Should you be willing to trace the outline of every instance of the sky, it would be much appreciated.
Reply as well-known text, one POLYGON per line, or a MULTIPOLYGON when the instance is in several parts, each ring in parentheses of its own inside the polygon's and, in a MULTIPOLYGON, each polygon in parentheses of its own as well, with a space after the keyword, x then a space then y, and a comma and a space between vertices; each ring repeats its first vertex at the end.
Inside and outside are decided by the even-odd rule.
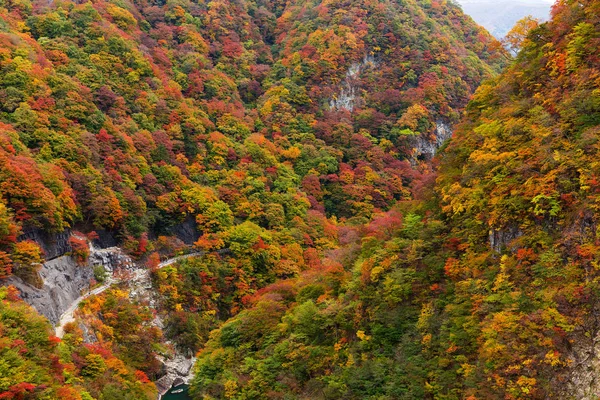
POLYGON ((518 20, 528 15, 530 15, 543 21, 549 19, 550 9, 555 0, 457 0, 462 6, 464 12, 468 14, 478 23, 483 26, 492 34, 499 39, 505 36, 518 20))

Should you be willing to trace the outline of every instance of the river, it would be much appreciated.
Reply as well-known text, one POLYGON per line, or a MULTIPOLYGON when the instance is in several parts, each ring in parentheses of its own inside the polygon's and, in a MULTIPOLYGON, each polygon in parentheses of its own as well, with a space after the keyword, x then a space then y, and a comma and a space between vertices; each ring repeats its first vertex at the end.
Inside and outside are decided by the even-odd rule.
POLYGON ((180 385, 170 390, 164 395, 161 398, 161 400, 189 400, 193 399, 188 395, 188 386, 186 385, 180 385), (183 392, 179 393, 173 393, 171 392, 179 390, 183 388, 183 392))

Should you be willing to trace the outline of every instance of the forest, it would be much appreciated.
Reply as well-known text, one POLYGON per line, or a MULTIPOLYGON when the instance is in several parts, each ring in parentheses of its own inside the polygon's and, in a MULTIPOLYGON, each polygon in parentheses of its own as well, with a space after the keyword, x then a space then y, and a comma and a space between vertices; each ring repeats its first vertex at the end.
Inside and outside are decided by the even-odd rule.
MULTIPOLYGON (((501 44, 449 0, 79 0, 0 0, 0 399, 156 399, 165 355, 177 352, 196 355, 189 395, 194 399, 590 399, 600 395, 600 386, 590 375, 600 364, 594 348, 600 329, 600 252, 599 209, 600 95, 600 0, 558 0, 547 23, 528 20, 515 27, 501 44), (31 308, 9 282, 18 281, 44 291, 43 263, 53 257, 30 234, 69 235, 68 254, 82 270, 89 267, 90 244, 108 237, 149 274, 155 301, 140 301, 125 279, 82 302, 60 339, 49 321, 31 308), (159 268, 161 260, 188 252, 194 255, 159 268)), ((105 282, 107 272, 95 267, 91 286, 105 282)))

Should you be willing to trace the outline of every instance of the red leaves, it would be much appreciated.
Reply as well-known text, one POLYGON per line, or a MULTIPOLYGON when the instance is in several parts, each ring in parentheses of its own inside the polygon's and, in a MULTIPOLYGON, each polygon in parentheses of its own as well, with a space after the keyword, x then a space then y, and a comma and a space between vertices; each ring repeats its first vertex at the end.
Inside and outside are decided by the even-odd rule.
POLYGON ((240 43, 235 39, 239 40, 240 39, 230 36, 223 39, 222 54, 227 57, 236 58, 242 55, 244 49, 240 43))
POLYGON ((516 253, 516 257, 520 264, 526 265, 530 265, 536 262, 538 258, 538 254, 533 249, 529 248, 519 248, 516 253))
POLYGON ((100 129, 100 130, 96 136, 97 140, 100 142, 104 143, 108 143, 112 142, 113 138, 105 129, 100 129))
POLYGON ((22 382, 15 385, 11 386, 8 390, 0 394, 0 399, 19 399, 17 400, 25 399, 28 394, 34 391, 37 386, 33 384, 26 382, 22 382))
POLYGON ((89 256, 89 247, 86 239, 74 236, 69 237, 69 245, 71 246, 72 250, 71 254, 73 258, 74 258, 78 265, 83 265, 86 263, 89 256))
POLYGON ((399 211, 391 210, 390 211, 376 215, 366 229, 366 236, 372 236, 382 240, 386 240, 391 238, 392 234, 400 229, 402 225, 402 215, 399 211))
POLYGON ((9 277, 11 275, 12 271, 12 261, 8 253, 4 252, 5 251, 0 251, 0 279, 5 279, 9 277))

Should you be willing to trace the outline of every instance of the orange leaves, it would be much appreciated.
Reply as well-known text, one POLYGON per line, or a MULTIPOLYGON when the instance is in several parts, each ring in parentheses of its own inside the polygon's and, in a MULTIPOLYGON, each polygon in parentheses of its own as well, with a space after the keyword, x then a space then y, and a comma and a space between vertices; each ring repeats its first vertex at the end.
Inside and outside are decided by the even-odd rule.
POLYGON ((148 257, 147 262, 146 260, 146 265, 150 271, 153 271, 157 270, 160 263, 160 257, 159 253, 155 252, 152 252, 148 257))
POLYGON ((42 256, 42 250, 36 242, 29 240, 25 240, 15 244, 12 257, 14 263, 20 267, 30 266, 33 264, 38 264, 43 261, 42 256))
POLYGON ((82 398, 78 391, 74 388, 70 386, 63 386, 59 388, 58 388, 56 392, 57 398, 61 399, 62 400, 81 400, 82 398))
POLYGON ((219 234, 211 233, 205 233, 194 243, 194 247, 200 250, 206 251, 210 251, 217 250, 223 248, 225 243, 219 234))
POLYGON ((600 248, 600 246, 599 246, 587 243, 589 244, 585 244, 578 246, 577 245, 576 251, 578 256, 588 260, 598 255, 600 248))
POLYGON ((0 251, 0 279, 5 279, 7 278, 11 275, 12 271, 12 261, 9 254, 3 251, 0 251))
POLYGON ((151 383, 150 379, 148 377, 143 371, 137 370, 135 372, 135 376, 138 381, 142 383, 151 383))
POLYGON ((524 266, 530 265, 536 262, 538 258, 538 254, 537 253, 534 249, 530 248, 519 248, 516 253, 516 257, 519 264, 521 264, 526 265, 524 266))
POLYGON ((454 258, 448 258, 446 261, 444 268, 445 274, 449 277, 454 280, 458 280, 463 277, 462 276, 463 272, 462 268, 460 261, 454 258))

